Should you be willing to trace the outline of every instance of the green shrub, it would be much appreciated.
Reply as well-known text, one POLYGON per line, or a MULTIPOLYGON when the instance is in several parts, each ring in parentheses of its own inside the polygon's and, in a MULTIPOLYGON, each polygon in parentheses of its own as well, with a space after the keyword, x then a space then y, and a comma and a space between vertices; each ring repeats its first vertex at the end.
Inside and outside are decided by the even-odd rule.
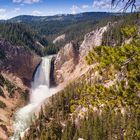
POLYGON ((5 57, 5 53, 0 47, 0 59, 4 59, 5 57))
POLYGON ((6 79, 0 74, 0 86, 3 86, 1 87, 6 86, 6 88, 9 94, 9 97, 13 97, 13 95, 16 89, 17 90, 18 89, 15 84, 11 83, 10 81, 6 79))
POLYGON ((2 86, 3 88, 5 80, 3 76, 0 74, 0 86, 2 86))
POLYGON ((0 102, 0 108, 5 108, 6 106, 6 104, 1 101, 0 102))
POLYGON ((4 84, 5 84, 7 90, 9 94, 9 97, 13 97, 13 95, 15 91, 17 88, 15 85, 15 84, 12 83, 6 79, 4 84))
POLYGON ((5 99, 5 96, 3 91, 0 86, 0 96, 4 97, 5 99))
POLYGON ((137 28, 134 24, 134 26, 130 25, 132 26, 129 25, 121 29, 121 31, 125 38, 128 38, 133 37, 137 35, 137 28))

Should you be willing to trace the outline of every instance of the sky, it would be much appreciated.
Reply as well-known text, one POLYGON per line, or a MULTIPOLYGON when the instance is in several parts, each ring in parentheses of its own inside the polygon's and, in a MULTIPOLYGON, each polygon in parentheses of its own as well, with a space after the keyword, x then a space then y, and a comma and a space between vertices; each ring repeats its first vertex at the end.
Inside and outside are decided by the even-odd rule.
POLYGON ((84 12, 98 11, 103 12, 101 11, 111 12, 115 12, 120 10, 117 8, 111 8, 111 0, 0 0, 0 19, 7 19, 20 15, 29 15, 42 16, 46 16, 60 14, 74 14, 84 12))

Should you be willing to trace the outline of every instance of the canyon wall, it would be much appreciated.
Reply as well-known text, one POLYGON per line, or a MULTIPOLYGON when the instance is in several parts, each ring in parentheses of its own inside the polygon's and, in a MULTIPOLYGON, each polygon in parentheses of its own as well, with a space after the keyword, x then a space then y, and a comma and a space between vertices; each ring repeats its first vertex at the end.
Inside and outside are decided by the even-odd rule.
POLYGON ((91 32, 85 35, 84 39, 81 45, 78 47, 73 43, 71 42, 65 45, 64 48, 61 49, 57 55, 54 62, 54 73, 55 81, 57 85, 61 84, 65 84, 72 81, 73 80, 77 77, 78 77, 89 70, 90 67, 85 63, 85 57, 92 48, 96 46, 100 46, 102 43, 102 41, 103 33, 107 30, 108 26, 109 25, 102 27, 98 29, 94 30, 91 32))
POLYGON ((29 86, 30 82, 31 82, 33 73, 37 65, 40 63, 41 59, 41 58, 34 53, 32 52, 27 48, 20 46, 14 46, 8 42, 3 40, 0 40, 0 49, 2 53, 3 51, 3 58, 0 59, 0 71, 5 71, 3 72, 11 73, 16 76, 20 78, 24 83, 25 84, 29 86))
POLYGON ((36 66, 40 63, 41 59, 41 58, 27 48, 20 46, 16 46, 2 39, 0 39, 0 113, 0 139, 7 140, 13 131, 12 127, 14 118, 13 119, 14 114, 18 108, 25 105, 28 100, 30 83, 31 83, 33 73, 36 68, 36 66))

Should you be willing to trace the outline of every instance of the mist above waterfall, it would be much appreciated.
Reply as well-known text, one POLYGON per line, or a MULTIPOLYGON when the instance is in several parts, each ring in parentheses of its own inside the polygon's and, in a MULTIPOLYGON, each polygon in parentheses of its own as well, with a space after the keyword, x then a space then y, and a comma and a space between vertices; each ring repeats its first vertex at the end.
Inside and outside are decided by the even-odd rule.
POLYGON ((12 139, 13 140, 19 140, 19 138, 24 136, 24 133, 26 129, 30 126, 32 117, 36 110, 40 107, 42 102, 47 98, 53 95, 57 90, 55 90, 55 88, 50 89, 50 78, 51 60, 52 56, 42 57, 42 61, 40 65, 37 69, 35 73, 34 79, 31 85, 32 85, 30 92, 30 100, 29 104, 22 108, 18 111, 17 112, 15 116, 14 127, 14 135, 12 139))

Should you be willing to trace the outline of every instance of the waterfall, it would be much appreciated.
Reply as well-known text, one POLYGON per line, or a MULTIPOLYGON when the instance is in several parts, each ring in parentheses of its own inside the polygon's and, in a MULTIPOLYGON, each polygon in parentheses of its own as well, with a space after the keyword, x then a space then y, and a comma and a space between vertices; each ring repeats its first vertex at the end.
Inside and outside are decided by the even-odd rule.
POLYGON ((45 99, 51 96, 55 93, 53 88, 53 90, 50 89, 50 78, 51 60, 51 56, 47 56, 42 58, 42 62, 41 63, 37 69, 36 74, 35 72, 34 80, 33 80, 30 92, 30 100, 29 104, 22 108, 18 111, 17 112, 15 116, 15 119, 13 127, 14 127, 14 134, 11 140, 19 140, 20 136, 22 138, 24 135, 25 131, 31 124, 31 120, 35 111, 41 104, 45 99))

